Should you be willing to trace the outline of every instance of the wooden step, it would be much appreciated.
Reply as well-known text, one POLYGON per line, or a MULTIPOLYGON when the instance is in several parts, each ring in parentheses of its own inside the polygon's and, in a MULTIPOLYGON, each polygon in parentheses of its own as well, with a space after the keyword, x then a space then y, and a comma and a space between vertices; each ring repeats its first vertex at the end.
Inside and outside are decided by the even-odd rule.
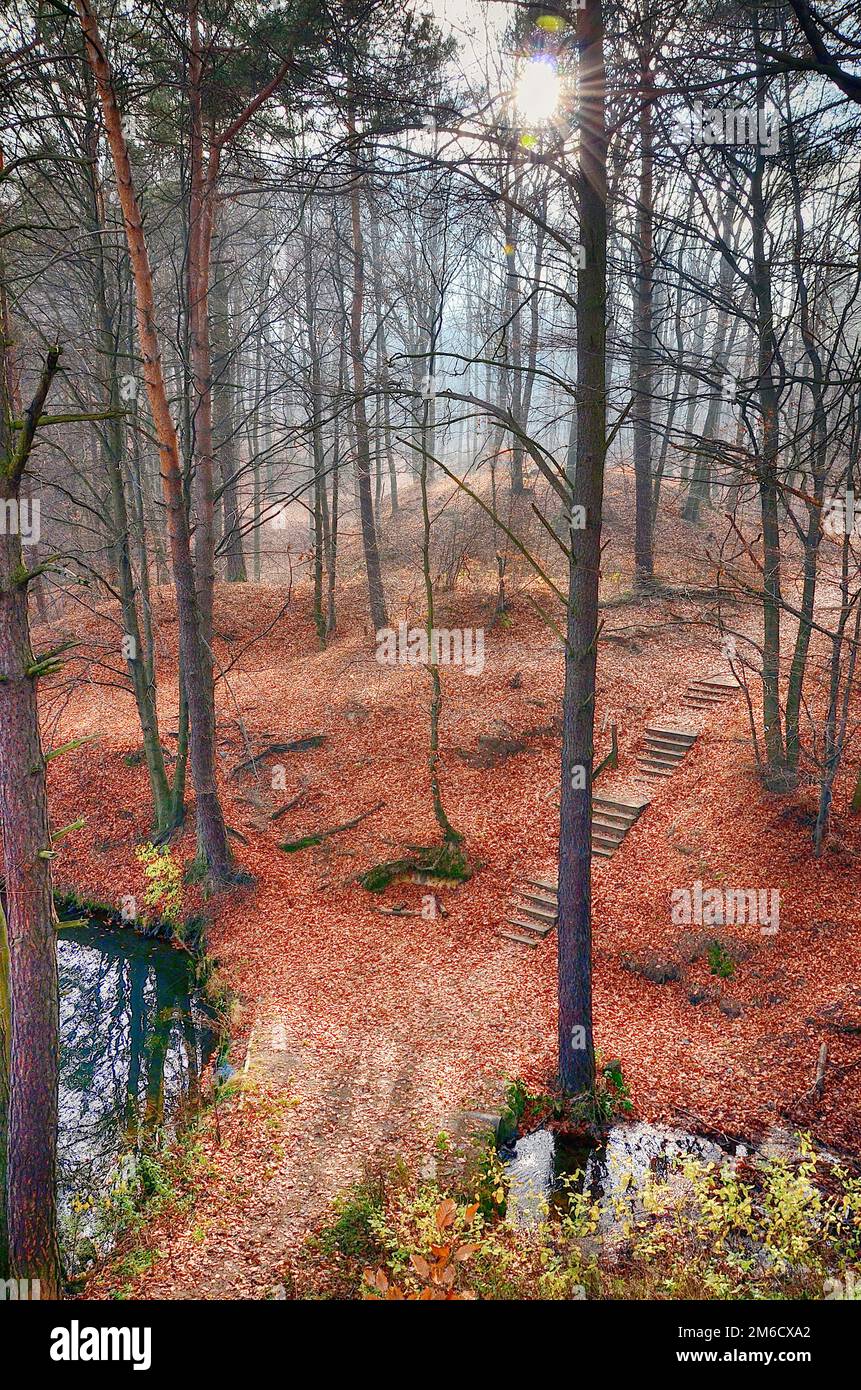
POLYGON ((505 921, 507 924, 521 931, 534 932, 536 936, 543 937, 553 930, 556 924, 555 920, 552 922, 541 923, 525 920, 516 917, 506 916, 505 921))
POLYGON ((660 735, 647 733, 645 737, 645 743, 649 746, 668 752, 677 752, 683 756, 692 745, 691 741, 672 738, 667 735, 660 735))
POLYGON ((624 839, 627 832, 628 827, 622 827, 605 821, 599 818, 593 818, 591 826, 593 837, 597 832, 608 838, 613 834, 619 843, 624 839))
POLYGON ((593 827, 596 820, 601 820, 610 826, 618 826, 619 830, 630 830, 630 829, 637 817, 624 816, 617 810, 604 810, 604 806, 593 807, 593 827))
POLYGON ((593 833, 592 842, 593 852, 599 848, 604 848, 609 849, 611 853, 617 849, 622 842, 621 840, 615 840, 602 836, 593 833))
POLYGON ((519 895, 524 901, 532 903, 540 907, 555 908, 556 898, 556 891, 545 890, 541 893, 531 892, 525 889, 520 891, 519 895))
POLYGON ((620 838, 624 838, 635 822, 628 824, 621 825, 614 821, 607 819, 602 815, 593 816, 591 824, 593 831, 597 829, 603 831, 616 833, 620 838))
POLYGON ((641 754, 641 758, 647 758, 653 763, 661 763, 666 767, 677 767, 684 757, 684 753, 679 753, 676 759, 669 753, 662 752, 655 748, 650 748, 647 743, 641 754))
POLYGON ((501 927, 496 929, 496 934, 500 937, 526 945, 533 949, 537 946, 539 938, 535 938, 521 933, 510 931, 501 927))
POLYGON ((690 684, 704 685, 718 689, 734 692, 741 688, 740 682, 733 676, 729 675, 718 674, 694 679, 690 684))
POLYGON ((558 885, 557 881, 551 881, 534 878, 526 878, 525 881, 530 887, 534 887, 539 889, 543 889, 554 894, 557 892, 558 885))
POLYGON ((632 802, 602 797, 593 797, 593 807, 620 813, 627 817, 631 824, 637 818, 645 807, 650 804, 648 799, 638 802, 632 802))
POLYGON ((555 925, 557 918, 557 912, 555 906, 550 911, 546 906, 541 908, 535 907, 531 907, 524 903, 517 903, 513 905, 513 910, 528 918, 533 919, 540 923, 544 923, 548 922, 552 925, 555 925))
POLYGON ((653 777, 670 777, 673 775, 671 770, 653 766, 641 760, 638 765, 644 774, 653 777))
POLYGON ((644 731, 646 735, 654 734, 659 735, 668 736, 678 741, 685 741, 689 746, 694 743, 699 735, 697 730, 683 729, 675 729, 657 726, 646 726, 644 731))

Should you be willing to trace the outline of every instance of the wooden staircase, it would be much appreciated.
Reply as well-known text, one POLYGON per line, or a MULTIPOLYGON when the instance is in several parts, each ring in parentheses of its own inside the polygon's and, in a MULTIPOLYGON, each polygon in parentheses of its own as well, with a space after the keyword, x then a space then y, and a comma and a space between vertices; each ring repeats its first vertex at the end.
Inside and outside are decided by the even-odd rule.
POLYGON ((557 926, 557 884, 550 879, 528 878, 517 891, 509 907, 504 926, 497 928, 497 935, 533 948, 557 926))
MULTIPOLYGON (((554 878, 526 878, 510 902, 504 924, 496 929, 496 934, 506 939, 533 948, 555 928, 558 919, 557 882, 554 878)), ((637 757, 639 774, 650 779, 669 777, 680 764, 698 737, 698 731, 690 728, 646 725, 642 749, 637 757)), ((592 853, 595 858, 611 858, 649 801, 594 796, 591 831, 592 853)), ((734 697, 741 685, 733 675, 722 672, 691 680, 685 691, 684 702, 691 707, 706 712, 734 697)))
POLYGON ((594 796, 591 832, 592 852, 597 857, 610 858, 621 843, 627 832, 648 804, 649 800, 630 801, 625 799, 594 796))
POLYGON ((643 750, 638 755, 638 768, 643 775, 650 777, 668 777, 673 773, 699 735, 695 730, 652 726, 646 726, 643 750))
POLYGON ((732 674, 718 673, 690 681, 683 697, 685 703, 694 708, 707 711, 733 697, 740 688, 740 683, 732 674))
MULTIPOLYGON (((498 928, 496 935, 533 948, 557 926, 557 881, 549 878, 531 877, 525 880, 510 903, 504 925, 498 928)), ((648 804, 648 800, 637 801, 594 796, 591 834, 593 855, 602 858, 610 858, 621 843, 628 831, 648 804)))

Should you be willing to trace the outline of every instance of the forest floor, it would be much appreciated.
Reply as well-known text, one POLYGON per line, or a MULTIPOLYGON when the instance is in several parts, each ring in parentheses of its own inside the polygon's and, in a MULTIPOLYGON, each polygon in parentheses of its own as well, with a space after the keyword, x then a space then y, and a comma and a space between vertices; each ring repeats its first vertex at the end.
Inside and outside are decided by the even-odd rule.
MULTIPOLYGON (((208 943, 239 1003, 230 1056, 248 1084, 203 1125, 204 1166, 193 1210, 170 1214, 147 1237, 159 1258, 131 1281, 110 1265, 90 1280, 89 1295, 103 1298, 121 1284, 134 1297, 259 1297, 290 1280, 303 1240, 367 1164, 401 1154, 420 1161, 453 1111, 490 1102, 507 1076, 546 1086, 555 1057, 555 932, 532 951, 495 935, 513 889, 529 870, 554 870, 558 829, 559 737, 532 733, 527 748, 484 768, 465 760, 481 736, 541 729, 558 713, 563 674, 559 642, 532 605, 550 606, 522 567, 511 565, 509 621, 491 628, 493 585, 490 559, 476 554, 439 606, 437 626, 487 626, 484 672, 444 671, 443 800, 478 869, 468 884, 438 893, 448 916, 382 916, 381 904, 420 907, 427 887, 401 883, 373 896, 355 882, 356 873, 407 846, 436 839, 427 779, 428 679, 423 669, 378 664, 358 573, 340 591, 338 637, 320 652, 304 578, 289 598, 284 584, 218 586, 216 659, 228 672, 218 684, 223 795, 229 824, 241 833, 236 859, 255 881, 209 901, 208 943), (319 748, 267 759, 258 779, 230 769, 266 744, 318 733, 327 736, 319 748), (285 855, 278 842, 348 820, 380 802, 382 809, 321 847, 285 855), (268 812, 305 788, 305 798, 277 822, 268 812), (273 792, 269 770, 281 761, 287 786, 273 792)), ((673 596, 630 602, 630 530, 615 519, 627 503, 622 485, 611 494, 603 586, 605 627, 599 651, 598 729, 618 723, 621 766, 599 783, 599 793, 634 786, 634 754, 646 722, 673 716, 703 731, 677 772, 654 787, 652 802, 611 860, 594 863, 594 1014, 597 1046, 604 1057, 619 1057, 639 1116, 755 1141, 776 1126, 796 1126, 840 1150, 861 1152, 861 938, 857 889, 861 823, 848 817, 849 778, 839 781, 827 853, 814 860, 810 832, 813 789, 782 797, 764 793, 757 778, 746 702, 741 695, 702 718, 681 703, 686 681, 722 667, 709 600, 673 596), (670 891, 695 883, 780 891, 780 931, 764 936, 757 925, 733 926, 734 975, 719 981, 670 919, 670 891), (822 1040, 830 1050, 822 1101, 806 1101, 822 1040), (639 968, 656 957, 676 963, 680 978, 656 985, 639 968)), ((84 645, 45 701, 47 743, 98 733, 98 742, 50 764, 51 810, 57 826, 86 816, 86 829, 63 840, 57 884, 102 900, 143 892, 133 851, 150 824, 145 770, 126 761, 141 745, 132 699, 110 684, 120 642, 114 611, 82 609, 62 622, 84 645)), ((663 578, 707 581, 709 533, 669 516, 658 535, 663 578)), ((157 593, 162 730, 176 728, 176 612, 169 590, 157 593)), ((393 622, 422 620, 413 541, 405 521, 397 571, 384 555, 393 622)), ((754 611, 727 612, 738 631, 754 630, 754 611)), ((187 859, 194 851, 192 817, 178 848, 187 859)))

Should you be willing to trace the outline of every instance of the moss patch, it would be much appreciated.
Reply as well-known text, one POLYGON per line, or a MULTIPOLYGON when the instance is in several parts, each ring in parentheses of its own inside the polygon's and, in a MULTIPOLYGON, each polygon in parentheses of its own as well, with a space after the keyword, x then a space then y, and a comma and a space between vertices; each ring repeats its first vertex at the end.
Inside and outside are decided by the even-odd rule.
POLYGON ((416 876, 420 881, 439 880, 445 884, 457 884, 468 881, 474 872, 474 868, 459 845, 448 842, 435 846, 409 846, 409 854, 401 858, 382 862, 365 871, 358 878, 359 883, 370 892, 377 893, 383 892, 390 884, 404 878, 416 876))

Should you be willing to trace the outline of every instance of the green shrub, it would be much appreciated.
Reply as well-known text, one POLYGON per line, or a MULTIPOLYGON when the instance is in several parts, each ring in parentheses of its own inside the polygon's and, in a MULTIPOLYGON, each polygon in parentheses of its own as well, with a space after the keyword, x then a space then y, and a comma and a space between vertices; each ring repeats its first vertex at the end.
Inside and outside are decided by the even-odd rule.
POLYGON ((803 1136, 798 1157, 709 1162, 681 1159, 665 1180, 649 1174, 638 1187, 619 1174, 611 1196, 597 1199, 579 1189, 578 1175, 561 1179, 565 1197, 532 1226, 517 1225, 497 1199, 506 1181, 498 1160, 481 1175, 474 1165, 452 1191, 403 1173, 358 1199, 356 1189, 343 1200, 321 1254, 339 1253, 339 1296, 440 1297, 450 1279, 451 1296, 490 1299, 782 1299, 830 1297, 836 1281, 853 1289, 856 1281, 844 1278, 861 1254, 861 1178, 829 1163, 827 1188, 818 1179, 824 1166, 803 1136), (459 1264, 455 1276, 445 1273, 453 1261, 459 1264), (441 1271, 433 1293, 434 1270, 441 1271))
POLYGON ((136 857, 143 868, 147 883, 143 902, 158 918, 172 928, 177 935, 181 935, 183 898, 182 872, 168 846, 158 846, 148 843, 138 847, 135 852, 136 857))
POLYGON ((727 979, 733 976, 735 968, 735 963, 731 955, 719 941, 715 940, 709 945, 707 955, 711 974, 722 979, 727 979))

